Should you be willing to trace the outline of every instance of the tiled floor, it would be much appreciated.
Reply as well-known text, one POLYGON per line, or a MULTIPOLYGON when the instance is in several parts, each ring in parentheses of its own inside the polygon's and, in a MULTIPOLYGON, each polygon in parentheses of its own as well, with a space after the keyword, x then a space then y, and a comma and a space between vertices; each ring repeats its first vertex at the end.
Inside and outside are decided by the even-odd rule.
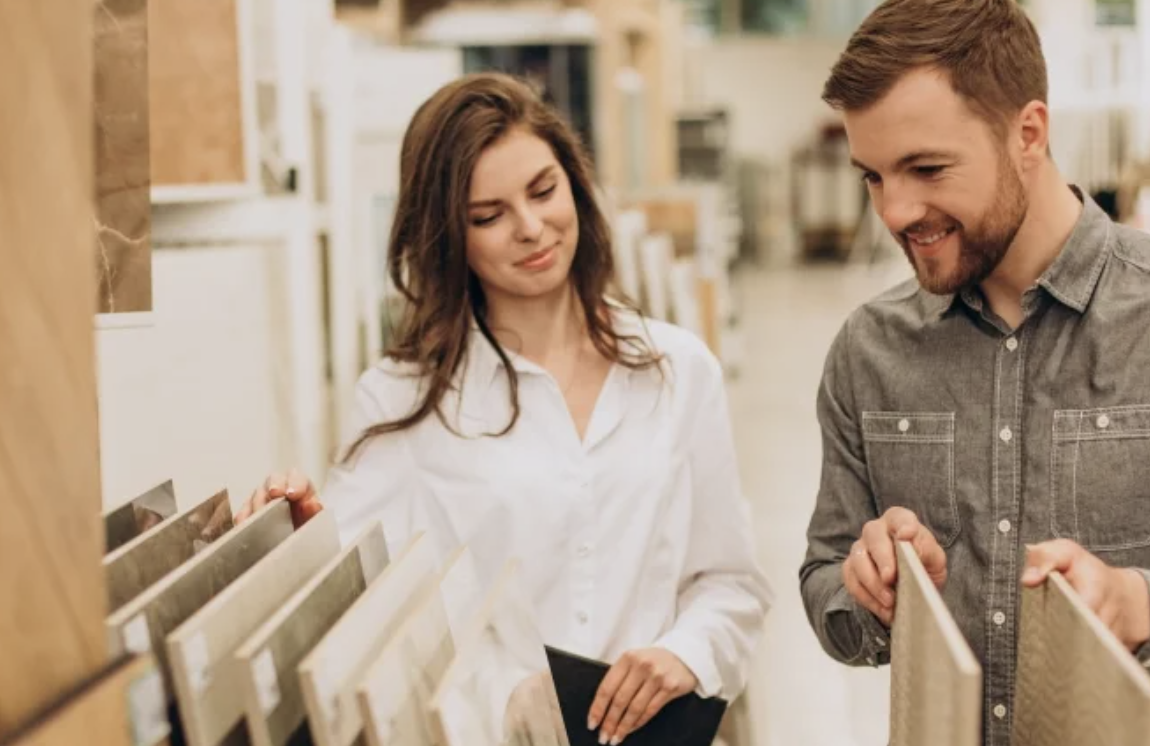
POLYGON ((805 551, 805 532, 818 487, 821 451, 813 404, 826 352, 843 320, 856 306, 909 275, 909 269, 901 258, 875 266, 789 266, 740 270, 736 283, 745 347, 743 365, 729 388, 745 492, 752 504, 762 564, 777 594, 747 695, 755 746, 878 746, 887 742, 889 670, 852 670, 831 660, 821 649, 807 621, 799 593, 798 570, 805 551))

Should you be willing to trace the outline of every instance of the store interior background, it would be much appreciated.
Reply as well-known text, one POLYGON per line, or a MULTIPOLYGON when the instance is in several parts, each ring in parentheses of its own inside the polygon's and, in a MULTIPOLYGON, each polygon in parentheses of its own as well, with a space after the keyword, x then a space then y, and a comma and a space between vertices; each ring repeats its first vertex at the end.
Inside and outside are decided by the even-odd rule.
MULTIPOLYGON (((156 177, 179 134, 154 128, 173 115, 156 107, 193 93, 211 101, 193 80, 178 79, 152 100, 151 299, 142 310, 106 309, 96 316, 102 487, 106 509, 171 478, 182 509, 226 487, 237 505, 270 470, 295 465, 320 482, 344 424, 356 378, 383 350, 392 302, 382 271, 402 133, 416 107, 438 87, 467 71, 502 67, 537 79, 593 145, 603 198, 614 216, 645 200, 701 194, 696 222, 688 227, 691 267, 718 295, 704 300, 690 295, 702 284, 687 284, 677 308, 711 308, 715 347, 728 370, 737 441, 763 563, 777 594, 743 709, 746 723, 735 746, 886 743, 888 673, 844 669, 822 655, 801 611, 796 576, 818 479, 819 447, 813 397, 829 340, 852 308, 908 274, 900 252, 869 217, 860 182, 835 135, 836 116, 819 100, 822 83, 850 33, 875 4, 870 0, 455 0, 202 0, 237 22, 188 30, 192 42, 235 46, 243 170, 231 183, 166 183, 156 177)), ((1150 212, 1141 196, 1150 144, 1150 0, 1027 0, 1049 57, 1054 156, 1067 177, 1097 195, 1118 219, 1142 226, 1150 212)))

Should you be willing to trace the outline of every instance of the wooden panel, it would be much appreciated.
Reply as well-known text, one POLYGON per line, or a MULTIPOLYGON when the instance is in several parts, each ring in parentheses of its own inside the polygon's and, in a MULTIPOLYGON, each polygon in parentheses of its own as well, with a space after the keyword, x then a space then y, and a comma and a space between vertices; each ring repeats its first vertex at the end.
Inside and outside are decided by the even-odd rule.
POLYGON ((271 504, 156 583, 109 617, 105 623, 108 642, 114 653, 154 651, 165 680, 165 689, 170 699, 174 694, 165 639, 179 626, 293 533, 289 506, 282 500, 271 504))
POLYGON ((151 655, 124 658, 67 698, 14 740, 10 746, 61 746, 65 744, 98 743, 102 746, 159 746, 167 743, 171 730, 167 715, 161 678, 154 659, 151 655))
POLYGON ((897 588, 897 606, 892 634, 891 746, 978 746, 981 742, 982 671, 978 662, 910 544, 901 541, 898 545, 899 578, 897 588))
POLYGON ((333 511, 325 510, 284 541, 252 568, 192 616, 168 637, 167 643, 182 721, 190 746, 214 746, 235 729, 244 727, 244 701, 242 680, 234 655, 245 639, 333 557, 339 552, 339 540, 333 511))
POLYGON ((386 539, 381 524, 376 523, 366 530, 342 553, 302 588, 236 651, 239 675, 244 681, 248 728, 255 746, 286 746, 301 729, 306 732, 304 696, 297 671, 300 663, 381 573, 388 563, 386 539))
POLYGON ((435 580, 435 592, 429 593, 400 625, 380 654, 365 673, 357 691, 357 699, 369 746, 390 746, 395 743, 410 746, 435 746, 428 708, 432 697, 455 653, 453 631, 467 623, 462 619, 452 619, 449 615, 469 614, 475 607, 474 598, 481 596, 470 552, 463 546, 445 563, 443 570, 435 580))
POLYGON ((1051 746, 1067 744, 1106 744, 1110 746, 1147 746, 1150 742, 1150 675, 1087 607, 1061 574, 1055 572, 1043 587, 1023 590, 1020 619, 1019 655, 1012 740, 1018 746, 1051 746))
POLYGON ((148 0, 96 0, 95 13, 96 238, 99 313, 146 312, 152 310, 148 64, 148 0))
POLYGON ((158 186, 235 184, 247 180, 244 146, 244 120, 238 4, 244 0, 149 0, 149 56, 152 182, 158 186))
POLYGON ((519 564, 513 561, 507 564, 466 633, 457 638, 456 653, 429 705, 430 717, 436 742, 449 746, 501 746, 505 744, 529 743, 538 746, 569 746, 559 701, 550 674, 548 658, 530 603, 519 590, 519 564))
POLYGON ((420 593, 434 589, 433 580, 436 570, 436 556, 432 541, 420 532, 323 638, 301 664, 298 669, 304 693, 310 731, 317 746, 348 746, 362 737, 363 726, 356 700, 356 689, 366 669, 378 656, 389 637, 420 600, 420 593))
POLYGON ((0 640, 5 641, 0 676, 0 739, 104 667, 108 659, 101 624, 105 611, 105 593, 100 566, 104 543, 98 450, 93 313, 95 297, 93 222, 93 132, 92 5, 90 0, 42 0, 0 3, 0 237, 0 473, 0 608, 0 640))
POLYGON ((233 520, 228 493, 224 490, 195 507, 159 525, 105 557, 103 562, 108 594, 109 611, 114 612, 171 572, 233 528, 233 520))
POLYGON ((177 506, 172 480, 168 480, 115 509, 106 513, 104 517, 105 529, 105 552, 109 553, 123 546, 176 514, 177 506))

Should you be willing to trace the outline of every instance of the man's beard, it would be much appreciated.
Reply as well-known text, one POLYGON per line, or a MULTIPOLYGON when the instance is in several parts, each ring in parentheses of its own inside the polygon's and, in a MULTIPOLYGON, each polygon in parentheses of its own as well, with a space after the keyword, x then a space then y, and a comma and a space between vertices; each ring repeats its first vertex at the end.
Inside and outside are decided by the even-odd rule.
POLYGON ((995 270, 1007 253, 1025 218, 1028 208, 1028 200, 1023 186, 1008 157, 1004 153, 1000 159, 998 181, 995 194, 990 208, 976 227, 968 228, 958 221, 948 217, 942 221, 920 221, 896 236, 906 255, 914 268, 921 287, 928 292, 939 295, 955 294, 980 284, 995 270), (956 267, 950 273, 945 273, 938 258, 918 258, 911 249, 907 233, 922 235, 941 230, 949 225, 954 225, 959 251, 956 267))

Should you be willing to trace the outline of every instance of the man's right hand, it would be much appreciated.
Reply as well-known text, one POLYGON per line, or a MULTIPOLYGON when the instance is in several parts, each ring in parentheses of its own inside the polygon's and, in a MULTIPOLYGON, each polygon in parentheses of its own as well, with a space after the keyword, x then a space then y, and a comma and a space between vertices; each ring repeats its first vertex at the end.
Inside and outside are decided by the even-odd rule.
POLYGON ((843 577, 846 588, 857 601, 889 627, 893 624, 896 597, 895 593, 898 571, 895 541, 906 541, 912 544, 935 586, 941 590, 947 578, 947 560, 945 552, 930 531, 920 523, 915 514, 905 508, 893 507, 880 518, 865 524, 860 538, 853 545, 849 556, 843 564, 843 577))
POLYGON ((286 474, 271 474, 261 487, 256 490, 235 515, 234 522, 240 524, 273 500, 286 497, 290 503, 293 524, 297 529, 324 509, 320 502, 311 481, 299 471, 293 469, 286 474))

